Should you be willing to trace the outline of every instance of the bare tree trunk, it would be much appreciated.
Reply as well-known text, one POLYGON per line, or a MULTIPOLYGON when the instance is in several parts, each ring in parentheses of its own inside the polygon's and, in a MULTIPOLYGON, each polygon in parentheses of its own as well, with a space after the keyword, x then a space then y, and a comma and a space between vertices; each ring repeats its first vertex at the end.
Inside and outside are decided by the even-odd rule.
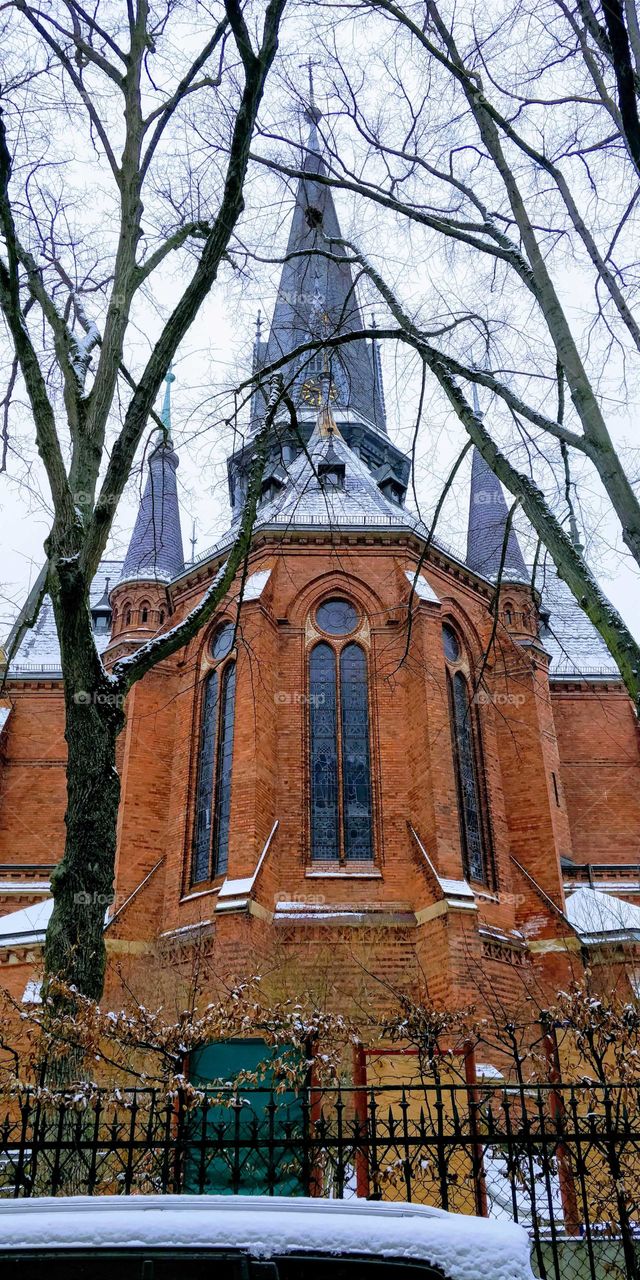
POLYGON ((46 939, 45 971, 75 986, 85 994, 98 1000, 102 992, 105 966, 104 923, 105 912, 112 899, 117 816, 121 786, 115 763, 116 741, 124 722, 123 698, 101 664, 94 645, 91 622, 81 575, 75 570, 66 574, 52 594, 65 675, 66 742, 68 747, 66 833, 64 856, 51 877, 55 908, 46 939))

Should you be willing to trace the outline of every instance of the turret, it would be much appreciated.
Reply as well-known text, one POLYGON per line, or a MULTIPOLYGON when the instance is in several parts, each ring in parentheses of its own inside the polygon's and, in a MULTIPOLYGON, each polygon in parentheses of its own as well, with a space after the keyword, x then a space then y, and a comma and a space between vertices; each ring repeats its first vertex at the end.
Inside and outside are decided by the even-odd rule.
POLYGON ((113 653, 114 645, 130 647, 145 640, 164 624, 170 608, 166 586, 184 569, 184 558, 177 491, 176 473, 179 463, 171 437, 171 385, 175 377, 171 370, 167 373, 162 416, 162 428, 157 429, 148 461, 148 472, 142 499, 119 580, 110 593, 110 603, 113 610, 112 640, 108 652, 113 653))

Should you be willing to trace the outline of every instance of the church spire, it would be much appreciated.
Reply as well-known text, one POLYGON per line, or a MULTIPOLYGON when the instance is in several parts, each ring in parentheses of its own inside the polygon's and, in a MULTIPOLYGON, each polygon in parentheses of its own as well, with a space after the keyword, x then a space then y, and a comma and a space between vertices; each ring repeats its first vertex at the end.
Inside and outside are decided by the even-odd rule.
MULTIPOLYGON (((307 65, 309 72, 309 104, 305 112, 309 128, 302 164, 303 175, 298 182, 290 233, 269 335, 265 344, 260 343, 261 366, 268 364, 307 342, 359 330, 364 327, 355 292, 352 272, 344 249, 330 243, 341 239, 341 231, 330 187, 319 181, 327 173, 317 128, 322 117, 315 100, 311 60, 307 65), (332 253, 332 260, 321 255, 332 253)), ((332 396, 336 413, 342 411, 386 434, 386 424, 379 363, 376 358, 375 344, 362 339, 336 348, 327 348, 331 366, 332 396)), ((289 383, 294 401, 302 411, 315 412, 321 396, 318 375, 322 368, 322 353, 310 353, 299 359, 294 367, 284 370, 285 381, 289 383)), ((257 395, 254 402, 254 427, 265 410, 257 395)))
MULTIPOLYGON (((499 573, 503 555, 504 540, 508 517, 508 509, 501 483, 475 446, 473 452, 466 560, 470 568, 490 579, 496 579, 499 573)), ((529 577, 515 530, 512 525, 509 532, 502 574, 504 581, 528 581, 529 577)), ((474 412, 481 417, 477 388, 474 383, 473 390, 474 412)))
POLYGON ((120 581, 139 580, 164 582, 172 580, 184 567, 184 559, 177 492, 176 472, 179 462, 171 441, 171 384, 176 378, 170 368, 165 379, 165 391, 161 416, 163 427, 155 433, 154 446, 148 461, 148 474, 142 499, 124 563, 120 581))

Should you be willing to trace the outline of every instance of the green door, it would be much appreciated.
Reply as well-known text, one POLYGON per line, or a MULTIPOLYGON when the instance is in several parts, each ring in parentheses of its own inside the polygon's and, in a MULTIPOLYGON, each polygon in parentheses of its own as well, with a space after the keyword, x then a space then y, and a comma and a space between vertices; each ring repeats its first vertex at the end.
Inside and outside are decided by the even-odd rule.
POLYGON ((240 1072, 261 1069, 261 1086, 240 1087, 238 1094, 239 1106, 215 1101, 194 1111, 189 1121, 184 1190, 189 1193, 305 1195, 303 1174, 304 1112, 302 1102, 293 1092, 277 1093, 273 1091, 274 1073, 268 1064, 279 1051, 259 1040, 234 1040, 208 1045, 194 1052, 190 1060, 190 1081, 199 1088, 233 1082, 240 1072))

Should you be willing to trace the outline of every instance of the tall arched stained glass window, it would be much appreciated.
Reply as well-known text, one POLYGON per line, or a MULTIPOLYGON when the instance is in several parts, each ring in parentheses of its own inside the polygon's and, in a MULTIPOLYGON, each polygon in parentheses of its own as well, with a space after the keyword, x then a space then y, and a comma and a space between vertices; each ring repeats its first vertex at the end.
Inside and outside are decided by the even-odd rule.
POLYGON ((312 649, 309 660, 311 807, 311 856, 314 861, 369 861, 373 859, 373 837, 367 666, 365 652, 356 644, 350 643, 341 648, 338 659, 330 644, 321 642, 312 649))
POLYGON ((197 883, 208 879, 210 875, 210 855, 212 820, 213 779, 216 736, 218 673, 212 670, 206 678, 202 700, 199 757, 196 790, 196 804, 192 872, 192 882, 197 883))
POLYGON ((225 667, 221 681, 220 717, 216 766, 216 773, 213 857, 213 876, 221 874, 227 871, 230 820, 235 698, 235 662, 231 662, 225 667))
POLYGON ((344 854, 347 860, 371 860, 373 856, 372 834, 371 778, 370 763, 368 689, 366 659, 363 651, 357 644, 348 644, 342 650, 340 657, 340 687, 342 754, 342 796, 344 854))
POLYGON ((474 741, 473 710, 470 702, 467 681, 459 670, 449 677, 450 699, 459 800, 460 818, 466 874, 473 880, 487 883, 487 866, 474 741))
POLYGON ((309 663, 310 721, 311 827, 311 857, 317 861, 337 861, 339 857, 338 771, 336 659, 332 648, 327 643, 318 643, 311 652, 309 663))
POLYGON ((209 655, 220 664, 205 677, 201 705, 201 717, 191 872, 192 883, 201 883, 227 871, 231 804, 236 666, 233 660, 227 660, 233 641, 234 627, 228 623, 215 635, 209 655))

